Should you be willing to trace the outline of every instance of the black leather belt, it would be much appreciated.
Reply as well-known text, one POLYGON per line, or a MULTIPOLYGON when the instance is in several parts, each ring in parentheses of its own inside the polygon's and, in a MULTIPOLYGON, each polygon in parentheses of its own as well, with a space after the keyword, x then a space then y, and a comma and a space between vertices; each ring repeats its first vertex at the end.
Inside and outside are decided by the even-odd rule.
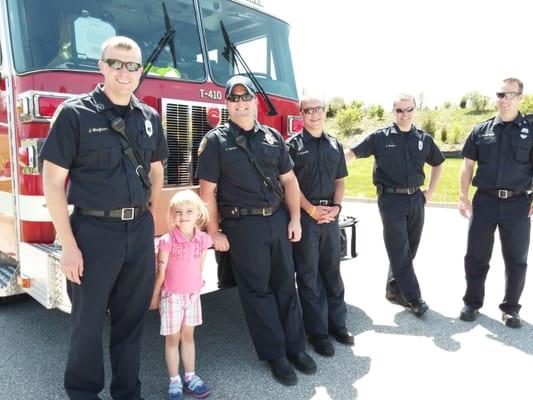
POLYGON ((76 207, 75 212, 79 214, 112 219, 117 219, 125 221, 132 220, 143 214, 148 208, 147 204, 142 206, 123 208, 116 209, 104 211, 87 209, 83 208, 76 207))
POLYGON ((331 206, 333 205, 333 201, 331 200, 309 200, 309 201, 312 205, 331 206))
POLYGON ((378 194, 384 193, 401 194, 406 194, 411 195, 415 193, 415 192, 419 190, 419 187, 399 188, 394 188, 390 187, 380 186, 377 191, 378 191, 378 194))
POLYGON ((251 208, 231 207, 227 207, 223 206, 219 207, 219 211, 220 215, 223 219, 228 218, 238 218, 242 216, 255 216, 259 215, 264 216, 269 216, 276 212, 280 208, 280 204, 272 207, 258 208, 251 208))
POLYGON ((513 197, 524 193, 524 191, 515 191, 503 189, 487 190, 480 189, 481 192, 486 193, 492 196, 497 197, 501 199, 505 199, 513 197))

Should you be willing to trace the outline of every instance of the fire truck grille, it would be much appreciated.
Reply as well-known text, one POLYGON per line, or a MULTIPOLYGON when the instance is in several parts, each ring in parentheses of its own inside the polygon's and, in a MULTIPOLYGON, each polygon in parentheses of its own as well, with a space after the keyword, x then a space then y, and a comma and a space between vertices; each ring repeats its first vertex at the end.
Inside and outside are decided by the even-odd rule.
MULTIPOLYGON (((195 177, 198 159, 198 148, 202 139, 208 131, 212 129, 208 122, 207 115, 209 109, 216 108, 219 106, 198 104, 176 103, 169 101, 163 106, 163 121, 165 122, 169 155, 167 162, 165 173, 165 183, 169 185, 185 186, 192 185, 197 185, 198 181, 195 177)), ((220 113, 221 117, 221 124, 225 123, 229 117, 226 109, 222 108, 220 113)))

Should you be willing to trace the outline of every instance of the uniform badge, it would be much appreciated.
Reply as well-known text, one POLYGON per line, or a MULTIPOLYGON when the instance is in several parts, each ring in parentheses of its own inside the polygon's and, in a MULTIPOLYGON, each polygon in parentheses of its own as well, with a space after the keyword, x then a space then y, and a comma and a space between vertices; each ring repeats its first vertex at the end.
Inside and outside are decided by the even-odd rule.
POLYGON ((275 144, 275 139, 270 131, 265 134, 265 140, 271 145, 275 144))
POLYGON ((521 139, 526 139, 528 135, 524 134, 520 134, 521 139))
POLYGON ((152 124, 150 120, 145 120, 145 128, 146 134, 150 137, 151 137, 153 133, 153 129, 152 124))
POLYGON ((418 147, 419 151, 422 151, 423 147, 423 142, 424 141, 420 140, 418 142, 418 147))
POLYGON ((526 127, 525 127, 521 129, 521 132, 524 133, 529 133, 529 129, 526 127))
POLYGON ((204 136, 201 141, 198 148, 198 153, 197 151, 198 156, 202 153, 206 146, 207 142, 207 138, 204 136))

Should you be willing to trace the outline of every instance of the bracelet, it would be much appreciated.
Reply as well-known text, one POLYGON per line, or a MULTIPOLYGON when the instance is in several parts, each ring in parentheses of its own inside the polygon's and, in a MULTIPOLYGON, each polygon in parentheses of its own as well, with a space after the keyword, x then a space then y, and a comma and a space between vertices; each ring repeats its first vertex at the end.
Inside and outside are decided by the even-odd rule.
POLYGON ((339 215, 342 210, 342 205, 337 203, 335 203, 331 206, 335 206, 339 207, 339 215))
POLYGON ((308 212, 308 214, 310 217, 314 217, 313 216, 316 210, 316 207, 313 205, 310 212, 308 212))

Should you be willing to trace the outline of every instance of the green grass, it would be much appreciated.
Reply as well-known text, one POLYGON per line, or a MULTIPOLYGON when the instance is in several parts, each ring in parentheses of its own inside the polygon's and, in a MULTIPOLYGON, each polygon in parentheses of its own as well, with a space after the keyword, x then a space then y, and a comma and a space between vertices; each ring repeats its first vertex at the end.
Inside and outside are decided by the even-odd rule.
MULTIPOLYGON (((346 179, 346 188, 345 197, 366 198, 376 199, 376 189, 372 182, 372 175, 374 159, 373 156, 365 159, 357 159, 348 165, 349 176, 346 179)), ((459 182, 460 170, 462 163, 462 159, 448 159, 444 162, 440 180, 436 190, 431 201, 434 202, 457 203, 459 195, 459 182)), ((426 165, 425 171, 426 173, 426 187, 429 180, 429 166, 426 165)))

